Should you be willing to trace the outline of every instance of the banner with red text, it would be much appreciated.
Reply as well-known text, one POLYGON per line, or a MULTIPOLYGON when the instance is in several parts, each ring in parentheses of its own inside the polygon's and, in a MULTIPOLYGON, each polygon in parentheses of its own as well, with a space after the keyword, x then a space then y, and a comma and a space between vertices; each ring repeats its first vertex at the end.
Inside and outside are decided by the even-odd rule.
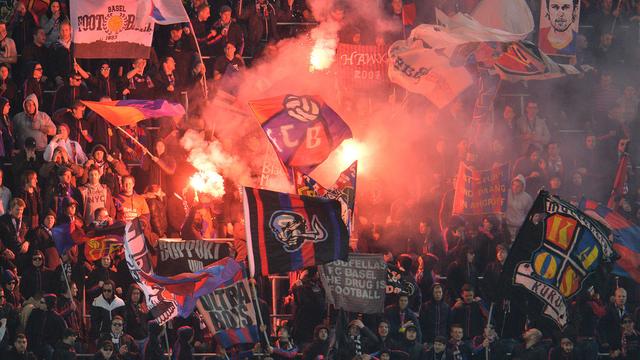
POLYGON ((335 66, 339 81, 340 86, 351 89, 373 89, 388 81, 388 78, 386 73, 388 56, 384 47, 372 45, 360 45, 340 43, 337 48, 335 66))
POLYGON ((475 170, 461 163, 459 167, 455 189, 453 209, 453 214, 473 215, 502 213, 506 211, 506 207, 507 195, 509 187, 509 167, 507 163, 488 170, 475 170))

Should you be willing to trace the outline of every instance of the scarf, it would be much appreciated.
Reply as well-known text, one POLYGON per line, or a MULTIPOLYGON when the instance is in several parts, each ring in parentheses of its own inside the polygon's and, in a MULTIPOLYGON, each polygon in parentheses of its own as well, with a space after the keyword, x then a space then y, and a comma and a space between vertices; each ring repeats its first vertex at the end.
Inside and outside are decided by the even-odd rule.
POLYGON ((355 348, 355 355, 361 355, 362 353, 362 349, 361 336, 359 335, 355 335, 357 336, 351 336, 351 340, 353 341, 355 348))

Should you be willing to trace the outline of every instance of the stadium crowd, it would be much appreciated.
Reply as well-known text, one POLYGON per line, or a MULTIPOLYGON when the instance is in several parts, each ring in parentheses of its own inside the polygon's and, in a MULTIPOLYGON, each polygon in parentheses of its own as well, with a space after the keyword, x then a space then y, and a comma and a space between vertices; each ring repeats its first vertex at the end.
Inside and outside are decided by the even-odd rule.
MULTIPOLYGON (((17 1, 0 27, 0 159, 0 359, 74 359, 88 353, 95 359, 163 359, 170 348, 175 359, 190 359, 198 352, 215 352, 217 358, 249 358, 254 353, 277 360, 290 358, 357 360, 583 359, 597 359, 599 353, 614 359, 640 359, 640 307, 640 293, 634 280, 612 276, 573 301, 570 310, 570 324, 564 332, 544 332, 526 314, 526 305, 501 301, 497 280, 516 234, 541 186, 574 203, 584 197, 607 202, 620 156, 640 154, 637 143, 640 72, 640 0, 582 0, 577 63, 587 69, 580 76, 537 83, 503 84, 496 102, 496 113, 489 141, 477 142, 469 132, 474 95, 465 95, 427 121, 436 138, 419 144, 425 161, 417 165, 416 193, 390 195, 372 188, 358 195, 355 251, 383 253, 388 264, 401 277, 401 290, 387 294, 384 315, 342 314, 328 307, 316 269, 305 269, 297 279, 273 288, 266 279, 257 279, 265 321, 260 329, 274 337, 269 341, 226 349, 217 346, 196 312, 168 323, 166 334, 150 316, 140 287, 134 282, 121 253, 90 263, 79 245, 59 256, 52 238, 52 227, 66 222, 90 232, 138 217, 144 220, 146 237, 152 249, 161 237, 221 238, 234 238, 238 260, 246 259, 246 247, 235 229, 240 216, 237 196, 229 195, 218 201, 202 196, 197 201, 185 185, 186 154, 177 141, 187 128, 199 128, 199 122, 182 119, 152 119, 124 129, 125 134, 85 107, 81 100, 134 99, 164 99, 182 102, 189 96, 189 119, 198 119, 204 104, 203 77, 214 92, 216 84, 231 71, 243 71, 246 63, 271 56, 277 40, 306 33, 316 20, 308 5, 299 0, 256 1, 194 0, 187 3, 193 27, 182 24, 157 27, 150 59, 112 59, 75 61, 67 1, 17 1), (474 218, 451 215, 455 172, 460 161, 479 170, 504 161, 514 165, 505 215, 474 218), (187 230, 182 225, 195 208, 201 215, 187 230), (566 135, 576 133, 583 138, 573 147, 566 135), (281 316, 271 323, 268 310, 273 305, 281 316), (203 65, 198 56, 196 42, 205 57, 203 65), (282 295, 272 304, 271 290, 282 295), (522 102, 508 100, 521 93, 522 102)), ((383 1, 383 12, 394 25, 382 37, 367 33, 349 2, 334 5, 329 16, 341 23, 340 42, 388 44, 404 35, 401 0, 383 1)), ((478 1, 416 0, 417 23, 435 23, 435 5, 447 12, 470 11, 478 1)), ((632 221, 640 223, 640 193, 631 164, 626 192, 614 198, 616 210, 632 221)), ((435 113, 423 98, 411 97, 411 101, 435 113)), ((535 17, 540 1, 529 1, 535 17)), ((374 105, 367 105, 363 115, 377 111, 374 105)))

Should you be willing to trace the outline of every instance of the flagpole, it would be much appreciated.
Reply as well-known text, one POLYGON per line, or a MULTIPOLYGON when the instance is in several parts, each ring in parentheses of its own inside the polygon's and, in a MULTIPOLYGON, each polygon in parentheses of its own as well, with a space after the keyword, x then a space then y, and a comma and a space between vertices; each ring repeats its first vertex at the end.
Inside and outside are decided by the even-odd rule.
POLYGON ((203 91, 205 98, 205 102, 208 98, 208 89, 206 83, 206 67, 202 56, 201 51, 193 26, 191 19, 189 17, 189 28, 194 40, 199 58, 200 62, 205 69, 205 72, 200 80, 203 91))
POLYGON ((119 126, 114 126, 120 131, 127 136, 135 143, 141 147, 142 147, 143 151, 148 154, 151 154, 150 150, 142 144, 134 137, 119 126))
MULTIPOLYGON (((255 305, 257 313, 260 319, 261 323, 266 325, 262 316, 260 306, 259 300, 257 295, 257 291, 255 285, 255 279, 251 278, 249 282, 250 282, 253 295, 256 303, 255 305)), ((266 330, 262 332, 265 337, 266 342, 268 346, 271 346, 269 340, 268 334, 267 334, 266 330)))

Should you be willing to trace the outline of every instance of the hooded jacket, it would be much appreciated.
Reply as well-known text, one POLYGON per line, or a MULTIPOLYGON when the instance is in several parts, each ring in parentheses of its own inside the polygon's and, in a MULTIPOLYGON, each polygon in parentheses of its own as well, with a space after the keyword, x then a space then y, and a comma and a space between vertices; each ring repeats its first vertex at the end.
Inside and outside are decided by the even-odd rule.
MULTIPOLYGON (((1 119, 0 120, 0 157, 7 157, 11 156, 11 152, 14 148, 15 143, 14 138, 13 131, 13 127, 8 116, 0 115, 1 119)), ((0 110, 1 112, 9 101, 6 97, 0 97, 0 110)))
POLYGON ((194 330, 188 326, 181 326, 177 332, 178 338, 174 344, 172 356, 172 360, 193 360, 193 349, 190 343, 191 338, 194 334, 194 330))
MULTIPOLYGON (((519 228, 525 220, 527 214, 533 203, 531 196, 523 190, 523 191, 519 194, 515 194, 511 188, 508 193, 506 217, 507 225, 510 227, 514 227, 519 228)), ((525 178, 522 174, 518 174, 512 181, 520 181, 523 185, 523 189, 526 187, 526 182, 525 178)))
POLYGON ((47 145, 47 135, 51 135, 55 134, 56 127, 49 116, 46 113, 39 111, 39 103, 36 95, 30 93, 23 102, 23 112, 16 114, 13 120, 14 124, 14 135, 17 141, 18 148, 24 147, 25 140, 29 137, 33 137, 36 142, 36 151, 44 151, 47 145), (27 114, 26 109, 26 101, 32 101, 35 105, 35 113, 32 115, 27 114))

